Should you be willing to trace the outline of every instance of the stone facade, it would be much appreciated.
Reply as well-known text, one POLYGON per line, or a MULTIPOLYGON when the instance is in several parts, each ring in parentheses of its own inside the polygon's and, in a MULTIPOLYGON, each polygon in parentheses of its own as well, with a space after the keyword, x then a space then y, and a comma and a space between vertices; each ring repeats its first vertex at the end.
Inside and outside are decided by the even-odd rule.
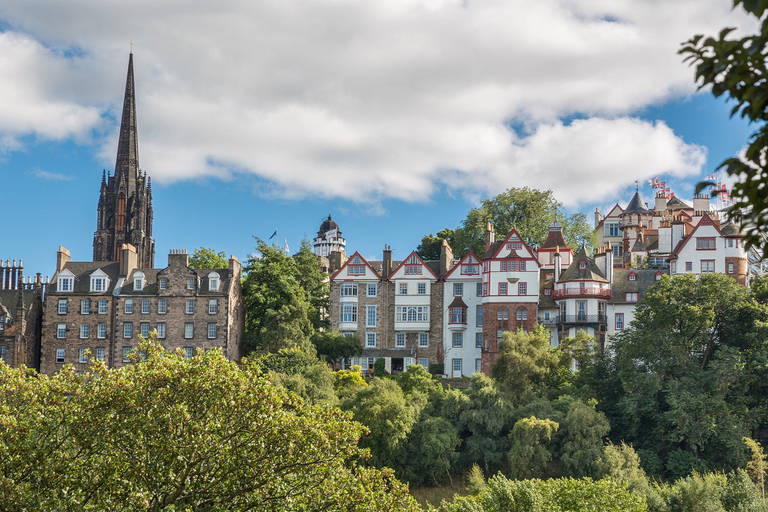
POLYGON ((237 258, 231 257, 227 269, 190 269, 186 251, 172 251, 165 269, 144 269, 136 267, 137 256, 132 246, 124 246, 120 262, 71 262, 65 249, 60 248, 56 275, 49 286, 44 307, 45 313, 42 332, 41 371, 52 375, 66 364, 73 364, 78 371, 85 371, 91 358, 104 359, 111 368, 128 364, 126 353, 137 346, 140 335, 148 336, 151 331, 158 330, 159 341, 168 349, 180 349, 190 357, 198 349, 219 348, 229 360, 240 360, 244 325, 244 307, 240 283, 241 267, 237 258))
POLYGON ((22 262, 0 261, 0 360, 12 367, 25 366, 31 368, 39 369, 40 363, 39 359, 42 322, 42 307, 43 285, 40 273, 35 277, 34 282, 29 278, 24 279, 22 262))

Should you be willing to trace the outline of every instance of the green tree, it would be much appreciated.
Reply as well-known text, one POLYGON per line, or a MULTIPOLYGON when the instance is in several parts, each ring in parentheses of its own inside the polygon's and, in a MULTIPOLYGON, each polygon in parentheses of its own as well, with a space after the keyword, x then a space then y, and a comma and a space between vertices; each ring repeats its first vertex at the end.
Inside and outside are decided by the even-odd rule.
MULTIPOLYGON (((735 101, 731 116, 738 114, 759 126, 751 136, 743 156, 729 158, 718 167, 736 179, 732 193, 736 201, 728 213, 729 218, 740 223, 745 231, 747 244, 756 247, 763 252, 764 257, 768 257, 768 247, 765 243, 765 238, 768 233, 768 127, 768 89, 765 82, 768 71, 766 64, 768 37, 767 0, 733 0, 734 7, 740 6, 759 22, 759 32, 739 38, 728 38, 734 28, 725 28, 715 37, 695 36, 682 45, 680 52, 695 68, 695 78, 701 88, 710 86, 714 97, 725 96, 735 101)), ((697 192, 713 184, 704 181, 697 186, 697 192)))
POLYGON ((338 409, 306 406, 301 399, 273 385, 254 364, 239 365, 226 360, 220 352, 213 350, 190 359, 163 350, 153 339, 140 345, 147 359, 118 369, 108 369, 103 361, 93 361, 85 375, 78 375, 70 365, 51 377, 0 364, 0 498, 4 511, 35 510, 152 510, 417 510, 413 500, 389 472, 357 466, 356 460, 365 453, 356 447, 363 428, 338 409))
POLYGON ((414 426, 407 439, 405 455, 401 463, 404 467, 402 477, 412 485, 419 485, 429 481, 437 485, 446 478, 453 484, 450 471, 458 456, 457 449, 460 443, 457 431, 451 423, 444 418, 434 417, 425 417, 414 426))
POLYGON ((650 451, 662 461, 667 477, 677 478, 687 475, 694 469, 705 471, 710 469, 729 470, 744 466, 746 459, 742 441, 766 414, 762 383, 765 373, 766 310, 730 277, 720 274, 688 275, 671 278, 665 277, 650 290, 636 309, 634 322, 613 340, 612 348, 615 353, 614 372, 621 390, 616 400, 618 421, 613 426, 616 439, 625 439, 640 449, 650 451))
POLYGON ((196 269, 221 269, 228 268, 228 260, 224 251, 218 252, 211 248, 200 247, 194 250, 193 254, 189 258, 188 267, 196 269))
POLYGON ((491 370, 493 376, 519 397, 543 383, 548 374, 556 368, 560 361, 559 353, 555 350, 550 348, 550 331, 541 324, 537 324, 532 331, 526 332, 519 330, 515 332, 505 332, 499 345, 499 356, 493 364, 491 370))
POLYGON ((419 256, 426 260, 439 260, 441 256, 442 241, 446 241, 453 249, 455 241, 454 230, 446 228, 440 231, 435 235, 430 234, 423 237, 416 251, 419 256))
POLYGON ((763 500, 765 499, 765 486, 766 464, 766 455, 760 443, 748 437, 744 437, 743 439, 751 453, 751 459, 747 465, 747 471, 757 485, 759 486, 763 500))
POLYGON ((401 389, 394 380, 384 379, 375 379, 370 385, 359 388, 356 394, 346 399, 342 404, 343 409, 351 411, 355 420, 368 427, 369 434, 361 439, 360 446, 371 450, 371 463, 379 467, 397 465, 406 439, 417 420, 419 412, 407 402, 401 389))
POLYGON ((463 255, 470 251, 482 258, 485 251, 484 238, 487 222, 493 222, 497 236, 506 236, 514 226, 528 244, 542 244, 547 236, 549 227, 556 219, 563 227, 563 235, 566 242, 575 251, 584 243, 589 247, 596 245, 594 232, 583 213, 568 214, 562 213, 563 205, 555 199, 552 191, 542 191, 525 187, 523 188, 511 188, 493 198, 483 200, 480 207, 471 209, 462 223, 455 231, 453 249, 455 254, 463 255))
POLYGON ((299 349, 314 354, 315 348, 311 341, 313 329, 307 313, 309 307, 307 303, 292 296, 290 303, 282 305, 277 309, 267 309, 262 320, 262 325, 259 335, 260 349, 270 352, 276 352, 282 349, 299 349))
POLYGON ((326 275, 322 273, 321 267, 318 257, 314 254, 313 249, 308 239, 304 238, 301 243, 299 251, 292 256, 296 266, 296 278, 300 286, 304 291, 309 304, 308 315, 314 329, 319 330, 328 326, 327 315, 329 311, 329 295, 330 291, 329 282, 326 275))
POLYGON ((552 459, 552 452, 547 446, 559 427, 558 423, 547 419, 540 419, 533 416, 518 420, 514 425, 510 434, 510 450, 508 454, 510 465, 510 476, 515 479, 536 478, 543 478, 547 472, 547 467, 552 459))
MULTIPOLYGON (((295 260, 285 254, 282 249, 272 246, 257 238, 257 247, 258 255, 251 255, 245 266, 245 276, 242 287, 246 313, 244 349, 246 354, 258 349, 265 350, 263 335, 269 333, 270 329, 263 331, 268 322, 273 329, 280 317, 294 318, 297 322, 292 328, 304 333, 309 316, 309 306, 306 292, 302 287, 297 276, 298 272, 295 260), (284 306, 290 306, 288 310, 280 311, 284 306)), ((308 335, 312 334, 310 322, 308 335)))
MULTIPOLYGON (((344 336, 341 332, 328 330, 317 332, 313 335, 312 340, 318 354, 325 358, 327 362, 335 367, 339 360, 356 356, 362 355, 363 348, 362 341, 356 336, 344 336)), ((384 359, 379 359, 383 363, 384 359)))
POLYGON ((645 497, 650 510, 663 510, 665 506, 657 488, 649 480, 640 464, 640 459, 636 451, 630 446, 623 442, 617 446, 611 443, 604 445, 602 456, 597 461, 598 474, 602 478, 609 477, 617 481, 625 483, 630 491, 645 497))
POLYGON ((258 358, 254 358, 253 363, 270 372, 275 384, 279 385, 303 398, 305 402, 313 405, 322 404, 335 405, 338 401, 334 388, 335 376, 326 363, 309 353, 296 349, 282 349, 276 353, 272 353, 258 358))

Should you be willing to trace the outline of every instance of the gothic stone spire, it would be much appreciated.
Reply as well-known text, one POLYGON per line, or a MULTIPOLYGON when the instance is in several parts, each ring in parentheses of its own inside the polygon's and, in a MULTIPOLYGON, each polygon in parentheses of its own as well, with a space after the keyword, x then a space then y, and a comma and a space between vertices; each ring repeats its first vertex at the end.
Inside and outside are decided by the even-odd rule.
POLYGON ((119 139, 115 169, 115 177, 117 182, 124 176, 128 189, 128 196, 135 192, 136 182, 140 178, 136 110, 133 63, 133 56, 131 52, 129 59, 119 139))

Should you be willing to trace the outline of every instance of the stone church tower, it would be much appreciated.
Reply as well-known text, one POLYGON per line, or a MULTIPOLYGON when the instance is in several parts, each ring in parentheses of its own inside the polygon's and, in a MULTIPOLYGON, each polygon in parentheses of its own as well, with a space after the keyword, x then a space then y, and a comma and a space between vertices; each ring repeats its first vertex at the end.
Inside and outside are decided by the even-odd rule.
POLYGON ((122 244, 132 244, 136 249, 138 259, 137 268, 154 268, 154 241, 152 237, 153 212, 152 207, 151 181, 146 172, 142 174, 139 165, 139 160, 132 52, 129 57, 129 62, 116 162, 113 176, 107 176, 105 170, 103 174, 98 205, 98 221, 93 243, 93 261, 119 261, 122 244))

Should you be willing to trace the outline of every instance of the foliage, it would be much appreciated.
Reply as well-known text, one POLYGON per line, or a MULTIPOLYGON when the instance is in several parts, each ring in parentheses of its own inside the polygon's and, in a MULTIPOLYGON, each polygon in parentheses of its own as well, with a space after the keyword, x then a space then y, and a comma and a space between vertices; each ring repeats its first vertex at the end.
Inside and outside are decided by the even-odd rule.
POLYGON ((483 474, 482 470, 479 465, 475 464, 474 463, 467 474, 467 483, 470 494, 479 494, 487 489, 487 484, 483 474))
POLYGON ((556 368, 560 359, 557 352, 549 347, 550 339, 550 331, 541 324, 537 324, 532 331, 526 332, 520 329, 515 332, 505 332, 499 345, 499 355, 491 368, 492 375, 501 383, 508 387, 512 392, 519 396, 541 385, 547 375, 556 368))
POLYGON ((336 408, 306 406, 301 399, 273 385, 255 365, 229 362, 216 350, 188 359, 165 351, 153 340, 140 344, 147 360, 117 369, 108 369, 102 361, 94 361, 82 377, 69 365, 52 377, 0 364, 0 498, 3 510, 151 510, 416 510, 415 503, 390 472, 357 466, 356 460, 365 454, 356 444, 364 428, 336 408))
POLYGON ((457 449, 460 443, 457 431, 450 422, 443 418, 427 417, 416 423, 408 437, 404 456, 398 465, 403 466, 401 477, 412 485, 418 485, 431 480, 436 486, 446 478, 452 483, 450 470, 458 458, 457 449))
POLYGON ((430 234, 423 237, 419 245, 416 250, 417 254, 422 258, 426 260, 439 260, 441 256, 442 243, 445 239, 452 248, 454 245, 454 230, 446 228, 440 231, 435 235, 430 234))
POLYGON ((547 419, 538 419, 534 416, 518 420, 514 425, 510 435, 510 449, 508 456, 510 463, 510 476, 516 479, 533 478, 540 478, 546 475, 548 465, 552 458, 552 454, 547 445, 552 439, 553 435, 559 427, 558 423, 547 419))
POLYGON ((667 507, 659 510, 671 512, 724 512, 728 511, 759 512, 768 511, 768 507, 761 498, 759 490, 749 478, 745 471, 740 469, 727 474, 721 473, 712 473, 702 474, 695 472, 690 476, 677 480, 673 485, 660 487, 667 507))
POLYGON ((711 469, 729 470, 744 466, 746 459, 742 440, 766 413, 763 391, 765 370, 766 309, 733 280, 721 273, 698 276, 665 277, 651 288, 637 308, 633 324, 613 339, 615 358, 607 384, 619 386, 603 394, 608 399, 603 408, 615 409, 614 438, 627 440, 640 449, 652 453, 661 461, 664 475, 673 479, 687 475, 693 470, 704 471, 711 469))
POLYGON ((442 409, 443 403, 446 396, 446 392, 442 385, 433 379, 432 375, 425 370, 422 365, 409 365, 406 371, 400 375, 398 381, 405 394, 410 396, 419 393, 427 400, 428 408, 423 412, 434 415, 438 415, 442 409))
POLYGON ((298 347, 311 352, 315 351, 310 340, 316 329, 322 327, 321 313, 328 310, 328 285, 324 280, 317 259, 311 252, 308 242, 303 241, 301 249, 292 257, 286 255, 282 249, 268 244, 257 237, 257 256, 251 256, 245 266, 245 276, 242 286, 246 312, 244 349, 247 354, 255 350, 276 351, 282 348, 298 347))
POLYGON ((374 379, 370 385, 358 388, 357 393, 342 402, 342 408, 351 411, 355 420, 368 427, 369 434, 361 439, 360 445, 371 450, 371 463, 379 467, 384 466, 391 466, 397 463, 397 454, 415 423, 419 412, 407 402, 401 389, 394 380, 384 379, 374 379))
POLYGON ((505 460, 509 447, 508 435, 512 426, 511 421, 514 408, 511 399, 496 381, 483 374, 475 374, 471 379, 471 387, 465 392, 449 390, 444 402, 442 416, 452 422, 457 429, 462 440, 460 455, 461 466, 468 467, 475 463, 480 464, 486 475, 500 469, 505 460))
POLYGON ((602 456, 597 460, 598 473, 601 478, 609 477, 617 481, 625 483, 631 492, 644 496, 650 510, 663 510, 665 505, 656 486, 651 484, 640 464, 640 459, 636 451, 630 446, 622 442, 619 446, 609 443, 604 446, 602 456))
MULTIPOLYGON (((715 37, 695 36, 685 43, 679 52, 695 67, 695 80, 700 83, 700 88, 711 86, 712 93, 716 98, 725 95, 736 103, 731 112, 731 116, 740 113, 741 117, 758 124, 758 129, 751 136, 743 155, 725 160, 717 169, 723 169, 736 180, 732 192, 736 202, 728 213, 729 218, 737 221, 745 228, 747 245, 753 245, 763 252, 764 257, 768 257, 768 246, 763 242, 768 230, 768 140, 768 90, 766 86, 766 59, 768 40, 768 20, 765 16, 768 5, 767 0, 733 0, 734 7, 740 6, 759 22, 760 29, 758 33, 734 39, 727 37, 735 28, 725 28, 715 37)), ((702 182, 697 187, 697 192, 715 184, 710 182, 702 182)))
POLYGON ((314 330, 308 317, 308 304, 293 297, 289 303, 283 305, 276 309, 269 309, 265 312, 262 322, 262 326, 259 334, 261 351, 276 352, 285 348, 302 350, 315 355, 315 347, 310 340, 314 330))
POLYGON ((377 358, 374 363, 374 371, 375 375, 380 376, 384 376, 389 374, 386 370, 386 362, 384 358, 377 358))
POLYGON ((564 239, 572 249, 577 250, 583 242, 589 247, 596 245, 594 232, 583 213, 569 214, 562 213, 563 205, 555 199, 551 191, 542 191, 526 187, 522 188, 511 188, 490 199, 483 200, 480 207, 471 209, 462 223, 455 231, 452 246, 455 254, 464 255, 470 251, 480 257, 485 253, 484 235, 488 221, 493 223, 498 236, 506 236, 513 228, 517 229, 521 236, 527 243, 540 245, 546 239, 549 227, 556 219, 562 225, 564 239))
POLYGON ((189 258, 188 267, 196 269, 223 269, 228 268, 229 263, 225 251, 217 252, 211 248, 200 247, 194 250, 193 254, 189 258))
POLYGON ((435 375, 442 375, 445 373, 444 370, 444 363, 430 363, 428 367, 428 372, 434 376, 435 375))
MULTIPOLYGON (((328 363, 335 366, 341 359, 362 355, 363 347, 362 342, 356 335, 348 336, 344 336, 340 331, 327 331, 316 332, 313 336, 312 341, 318 354, 324 357, 328 363)), ((385 361, 381 358, 382 363, 385 361)))
POLYGON ((587 478, 578 480, 569 478, 542 480, 509 480, 500 473, 488 480, 486 490, 477 495, 458 498, 453 504, 444 504, 441 508, 441 512, 540 512, 593 511, 610 510, 616 512, 639 512, 647 510, 643 498, 629 492, 623 484, 608 478, 596 481, 587 478))
POLYGON ((747 471, 752 479, 760 487, 762 499, 765 499, 765 485, 766 463, 766 455, 760 443, 748 437, 744 437, 743 439, 751 453, 751 459, 747 464, 747 471))
POLYGON ((325 363, 312 355, 300 350, 281 349, 278 353, 273 353, 254 359, 253 364, 271 372, 275 384, 283 386, 284 388, 297 394, 310 404, 336 404, 337 400, 334 388, 335 379, 334 374, 325 363))
POLYGON ((361 375, 362 368, 358 365, 353 365, 350 369, 334 371, 335 382, 334 387, 338 396, 341 398, 347 397, 357 392, 358 388, 367 386, 368 385, 361 375))

